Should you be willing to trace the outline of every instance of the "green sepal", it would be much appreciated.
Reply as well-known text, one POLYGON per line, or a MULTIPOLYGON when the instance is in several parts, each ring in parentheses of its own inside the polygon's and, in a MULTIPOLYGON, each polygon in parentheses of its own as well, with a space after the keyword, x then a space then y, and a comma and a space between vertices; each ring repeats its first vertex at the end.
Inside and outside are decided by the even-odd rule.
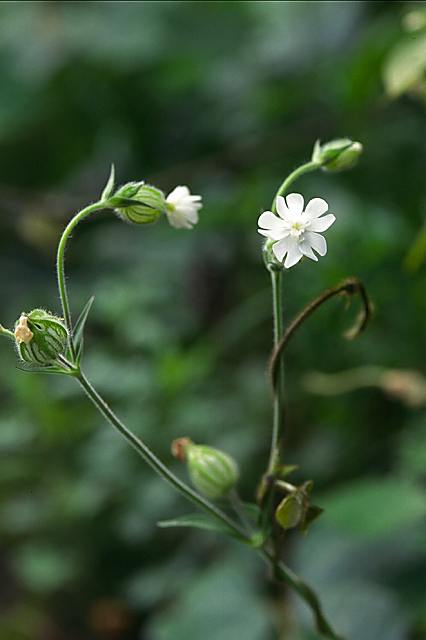
POLYGON ((52 365, 39 365, 35 363, 31 363, 23 361, 19 361, 16 365, 16 368, 22 371, 35 373, 54 374, 73 375, 73 372, 67 370, 61 367, 52 365))
POLYGON ((317 519, 325 510, 315 505, 309 505, 305 512, 304 517, 299 526, 301 532, 306 533, 313 521, 317 519))
POLYGON ((240 535, 220 521, 205 514, 200 513, 196 513, 184 516, 181 516, 171 520, 161 521, 157 523, 157 526, 161 528, 166 528, 181 527, 202 529, 218 533, 223 533, 237 539, 242 542, 247 543, 245 536, 240 535))
POLYGON ((78 318, 74 328, 73 335, 73 343, 76 354, 76 359, 77 363, 80 363, 83 352, 84 340, 84 330, 86 322, 95 298, 96 297, 92 296, 85 305, 82 310, 78 318))
POLYGON ((156 208, 142 201, 137 199, 119 196, 113 196, 108 202, 110 206, 118 209, 123 208, 137 206, 143 206, 149 209, 154 209, 156 208))
POLYGON ((275 474, 278 478, 284 478, 288 476, 295 471, 299 469, 298 465, 285 464, 281 464, 276 467, 275 474))
POLYGON ((101 196, 101 201, 105 201, 109 199, 113 192, 115 184, 115 167, 112 163, 109 177, 101 196))

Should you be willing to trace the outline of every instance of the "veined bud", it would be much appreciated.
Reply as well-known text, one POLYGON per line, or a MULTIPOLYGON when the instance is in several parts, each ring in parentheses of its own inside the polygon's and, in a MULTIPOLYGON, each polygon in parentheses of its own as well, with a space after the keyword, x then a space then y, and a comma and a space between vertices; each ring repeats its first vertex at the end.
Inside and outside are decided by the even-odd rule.
POLYGON ((29 363, 45 364, 52 363, 57 357, 65 352, 68 341, 68 332, 64 324, 62 319, 55 316, 42 309, 35 309, 28 314, 22 313, 15 326, 14 334, 19 355, 21 359, 29 363))
POLYGON ((315 144, 312 157, 312 161, 319 163, 324 170, 332 172, 337 172, 352 168, 357 162, 363 150, 363 145, 359 142, 355 142, 348 138, 336 139, 322 145, 319 140, 315 144))
POLYGON ((166 209, 166 201, 164 193, 155 187, 141 182, 137 183, 129 183, 117 190, 113 196, 109 198, 109 204, 114 207, 117 214, 125 221, 136 224, 147 224, 155 222, 166 209))
POLYGON ((229 493, 236 483, 239 475, 236 462, 227 454, 217 449, 204 445, 196 445, 188 438, 180 438, 172 443, 172 451, 173 455, 182 461, 186 462, 191 480, 194 486, 205 496, 212 499, 217 499, 225 496, 229 493))

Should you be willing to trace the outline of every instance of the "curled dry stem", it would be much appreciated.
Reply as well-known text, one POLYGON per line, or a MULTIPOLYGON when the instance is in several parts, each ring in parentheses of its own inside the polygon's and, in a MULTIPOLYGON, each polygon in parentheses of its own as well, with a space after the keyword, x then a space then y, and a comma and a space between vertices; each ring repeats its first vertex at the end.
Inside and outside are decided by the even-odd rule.
POLYGON ((277 383, 280 359, 284 350, 294 333, 312 313, 324 303, 335 296, 345 296, 349 299, 355 296, 359 296, 362 306, 354 325, 344 333, 344 337, 348 339, 352 339, 359 335, 366 327, 372 315, 373 307, 363 283, 357 277, 352 277, 347 279, 335 286, 326 290, 308 304, 293 320, 288 326, 280 340, 273 349, 269 362, 269 374, 273 390, 275 391, 277 383))

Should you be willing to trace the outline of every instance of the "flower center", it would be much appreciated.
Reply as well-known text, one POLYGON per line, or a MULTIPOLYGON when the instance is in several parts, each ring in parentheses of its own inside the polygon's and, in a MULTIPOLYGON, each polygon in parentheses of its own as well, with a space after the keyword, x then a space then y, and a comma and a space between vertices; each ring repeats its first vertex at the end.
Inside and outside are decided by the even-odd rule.
POLYGON ((290 235, 299 239, 300 240, 302 240, 303 234, 305 230, 305 226, 303 223, 299 222, 295 222, 291 224, 290 231, 290 235))

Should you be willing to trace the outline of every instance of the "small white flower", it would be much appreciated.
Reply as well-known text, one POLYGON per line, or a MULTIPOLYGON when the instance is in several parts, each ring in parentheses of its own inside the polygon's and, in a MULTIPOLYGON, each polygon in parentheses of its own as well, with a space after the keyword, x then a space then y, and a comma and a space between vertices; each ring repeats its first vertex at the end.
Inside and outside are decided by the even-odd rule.
POLYGON ((284 197, 278 196, 276 201, 277 215, 267 210, 259 216, 258 223, 259 227, 258 232, 274 242, 272 249, 275 256, 279 262, 283 261, 285 256, 284 268, 290 268, 296 264, 305 256, 315 261, 319 260, 313 250, 321 256, 325 255, 327 251, 326 239, 319 233, 328 229, 335 222, 334 214, 322 215, 328 211, 328 205, 326 201, 320 198, 310 199, 304 211, 304 199, 301 194, 293 193, 284 197))
POLYGON ((202 208, 201 195, 191 195, 187 186, 178 186, 166 197, 167 206, 166 213, 170 224, 175 228, 190 229, 198 222, 198 211, 202 208))

